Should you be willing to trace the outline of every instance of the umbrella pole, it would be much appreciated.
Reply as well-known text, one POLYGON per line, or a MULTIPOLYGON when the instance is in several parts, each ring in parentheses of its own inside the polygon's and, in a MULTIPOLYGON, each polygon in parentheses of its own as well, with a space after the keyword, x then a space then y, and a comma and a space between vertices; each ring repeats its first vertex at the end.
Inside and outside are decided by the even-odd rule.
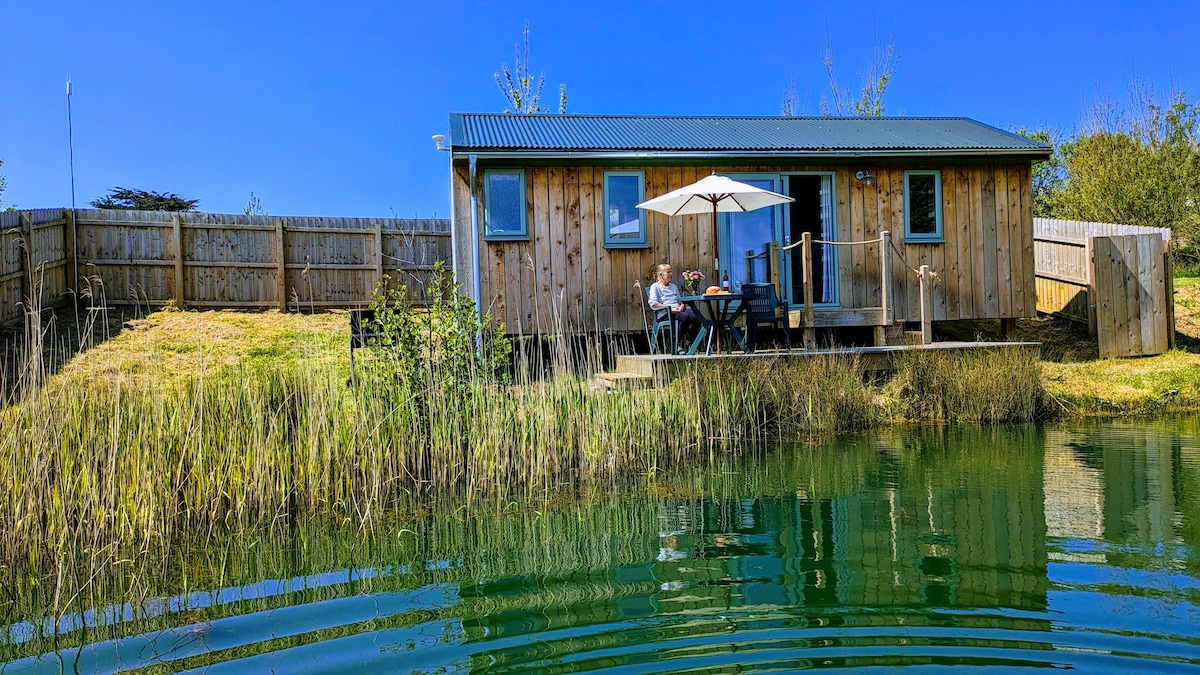
POLYGON ((713 209, 712 224, 712 244, 714 248, 714 264, 716 268, 715 275, 713 279, 713 284, 719 284, 721 277, 721 270, 719 262, 718 227, 718 212, 717 199, 712 200, 713 209))

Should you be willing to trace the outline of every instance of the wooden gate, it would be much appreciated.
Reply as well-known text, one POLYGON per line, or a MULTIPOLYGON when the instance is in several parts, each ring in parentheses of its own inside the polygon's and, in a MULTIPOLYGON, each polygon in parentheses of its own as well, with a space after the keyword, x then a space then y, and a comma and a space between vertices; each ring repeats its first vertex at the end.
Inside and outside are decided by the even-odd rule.
POLYGON ((1168 291, 1171 287, 1163 237, 1156 234, 1114 236, 1098 236, 1090 238, 1092 279, 1090 285, 1096 292, 1092 299, 1100 357, 1122 357, 1160 354, 1168 350, 1170 319, 1167 304, 1171 299, 1168 291))

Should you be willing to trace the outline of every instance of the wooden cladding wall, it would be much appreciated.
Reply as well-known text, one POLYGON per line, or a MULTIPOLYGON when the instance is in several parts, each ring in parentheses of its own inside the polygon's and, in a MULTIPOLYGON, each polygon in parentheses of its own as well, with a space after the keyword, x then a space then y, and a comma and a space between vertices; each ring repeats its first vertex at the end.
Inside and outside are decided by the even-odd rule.
MULTIPOLYGON (((1035 314, 1032 206, 1029 164, 1006 165, 816 166, 526 166, 526 198, 530 237, 528 241, 476 241, 482 306, 511 333, 644 330, 645 287, 654 281, 654 265, 668 261, 678 270, 698 267, 709 273, 714 259, 710 215, 673 217, 647 211, 647 249, 604 249, 603 174, 605 170, 643 170, 647 199, 689 184, 715 171, 721 173, 825 171, 834 173, 834 206, 839 242, 875 239, 887 228, 900 251, 881 252, 878 244, 840 248, 838 270, 841 308, 880 307, 880 255, 893 255, 892 299, 897 320, 919 320, 919 279, 912 271, 927 263, 935 274, 933 294, 934 320, 1027 317, 1035 314), (945 242, 941 243, 905 243, 904 238, 904 173, 906 169, 941 169, 945 242), (870 187, 853 177, 860 168, 878 177, 870 187)), ((469 286, 473 283, 470 265, 471 196, 468 166, 454 166, 454 218, 459 237, 458 279, 469 286)), ((482 199, 477 200, 475 216, 482 232, 482 199)))
POLYGON ((71 256, 67 232, 68 216, 60 209, 41 209, 28 211, 0 213, 0 322, 15 320, 23 315, 33 294, 37 292, 40 304, 48 306, 57 303, 67 291, 71 271, 69 263, 71 256))
POLYGON ((410 298, 422 303, 434 278, 437 262, 450 263, 450 221, 445 219, 379 219, 257 216, 115 210, 76 210, 71 228, 72 211, 58 209, 0 214, 0 321, 20 316, 19 302, 29 294, 30 283, 23 241, 30 240, 33 266, 41 265, 41 287, 45 305, 58 300, 73 284, 72 230, 75 234, 81 293, 90 293, 97 304, 163 304, 169 302, 201 307, 329 307, 366 305, 378 281, 387 274, 391 286, 404 285, 410 298))

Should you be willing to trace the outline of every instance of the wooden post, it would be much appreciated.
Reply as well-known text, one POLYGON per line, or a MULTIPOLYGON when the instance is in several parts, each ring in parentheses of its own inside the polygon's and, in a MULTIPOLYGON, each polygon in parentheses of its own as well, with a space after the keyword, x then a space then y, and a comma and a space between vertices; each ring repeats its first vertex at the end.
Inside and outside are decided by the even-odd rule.
POLYGON ((1164 281, 1165 295, 1164 299, 1167 325, 1168 349, 1176 349, 1176 325, 1174 291, 1172 250, 1172 242, 1168 239, 1164 244, 1164 281))
POLYGON ((1000 327, 1001 339, 1006 341, 1010 340, 1015 333, 1017 318, 1001 318, 1000 323, 1000 327))
POLYGON ((810 350, 815 347, 815 315, 814 306, 812 247, 812 239, 811 232, 805 231, 802 235, 802 244, 804 287, 804 315, 805 319, 804 334, 805 348, 810 350))
POLYGON ((288 307, 285 252, 285 231, 282 219, 277 218, 275 221, 276 230, 275 243, 275 254, 277 265, 278 287, 278 307, 281 312, 286 312, 288 307))
POLYGON ((72 302, 77 301, 78 297, 77 277, 78 273, 77 251, 75 239, 76 233, 75 212, 69 209, 64 209, 64 215, 63 236, 66 265, 65 274, 69 291, 73 297, 72 302))
POLYGON ((184 275, 185 255, 183 246, 182 225, 182 216, 177 214, 173 217, 173 224, 174 242, 176 251, 175 268, 175 302, 180 309, 185 308, 184 275))
POLYGON ((921 334, 922 344, 928 345, 932 343, 932 308, 931 287, 930 270, 928 265, 920 265, 920 308, 921 334))
MULTIPOLYGON (((376 271, 375 280, 376 288, 380 288, 383 282, 384 270, 384 259, 382 251, 382 226, 380 221, 376 220, 374 226, 374 236, 376 257, 375 261, 376 271)), ((367 296, 367 300, 370 301, 376 289, 368 289, 367 296)))
POLYGON ((1089 235, 1085 237, 1085 262, 1087 278, 1087 319, 1089 336, 1095 337, 1098 331, 1097 318, 1096 262, 1094 258, 1093 238, 1089 235))
POLYGON ((26 312, 32 306, 33 276, 36 265, 34 261, 34 255, 32 237, 32 214, 28 212, 21 212, 19 216, 21 235, 23 243, 22 252, 19 256, 22 273, 21 278, 21 295, 22 301, 27 303, 26 312))
POLYGON ((780 271, 780 250, 778 242, 772 240, 769 245, 769 253, 768 266, 769 280, 775 287, 777 298, 784 298, 782 291, 782 281, 780 271))
POLYGON ((881 289, 883 322, 885 327, 890 326, 893 322, 894 307, 891 297, 891 278, 892 274, 891 251, 891 238, 890 231, 884 230, 880 233, 881 239, 881 253, 880 257, 881 267, 881 289))

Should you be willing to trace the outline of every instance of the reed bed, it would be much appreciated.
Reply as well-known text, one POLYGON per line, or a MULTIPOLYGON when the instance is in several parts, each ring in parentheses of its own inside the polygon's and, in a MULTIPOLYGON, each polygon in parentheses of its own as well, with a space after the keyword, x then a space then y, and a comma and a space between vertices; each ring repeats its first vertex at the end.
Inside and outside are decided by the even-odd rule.
POLYGON ((347 389, 342 371, 299 364, 266 373, 241 367, 214 370, 195 378, 150 378, 152 387, 65 378, 52 380, 40 393, 0 413, 0 482, 7 494, 0 501, 0 551, 9 561, 52 553, 78 537, 162 545, 182 533, 204 533, 231 526, 252 527, 307 515, 333 515, 368 524, 384 510, 415 507, 428 496, 459 491, 466 501, 489 495, 520 496, 584 482, 610 480, 622 473, 653 471, 708 452, 719 439, 763 440, 790 431, 861 427, 878 416, 869 391, 849 368, 832 361, 749 373, 742 369, 686 378, 670 390, 610 394, 573 375, 512 384, 471 380, 454 389, 418 390, 386 369, 363 369, 361 386, 347 389), (849 386, 847 390, 811 386, 839 377, 849 386))
POLYGON ((1037 349, 996 348, 949 352, 933 350, 914 350, 906 352, 897 360, 895 376, 889 387, 896 415, 905 419, 960 423, 989 423, 1026 422, 1048 413, 1049 400, 1041 378, 1041 363, 1037 349))
POLYGON ((0 556, 6 562, 54 560, 63 549, 94 549, 114 540, 163 550, 180 536, 203 536, 224 528, 249 528, 311 516, 330 516, 368 525, 389 510, 418 508, 429 497, 450 494, 465 503, 492 497, 517 500, 580 485, 610 483, 624 475, 652 473, 711 455, 730 442, 743 446, 817 433, 861 429, 882 423, 891 407, 914 419, 993 422, 1030 420, 1039 411, 1041 392, 1036 355, 1010 351, 936 357, 920 353, 905 358, 891 386, 892 398, 866 382, 857 363, 830 357, 802 362, 762 362, 693 372, 660 391, 611 392, 595 388, 574 363, 545 378, 514 377, 470 348, 454 347, 446 335, 425 335, 425 348, 382 346, 360 371, 358 387, 346 387, 346 369, 316 357, 204 367, 191 376, 140 366, 132 379, 83 377, 67 372, 51 378, 39 391, 0 412, 0 524, 0 556), (465 355, 456 363, 445 361, 456 348, 465 355))

